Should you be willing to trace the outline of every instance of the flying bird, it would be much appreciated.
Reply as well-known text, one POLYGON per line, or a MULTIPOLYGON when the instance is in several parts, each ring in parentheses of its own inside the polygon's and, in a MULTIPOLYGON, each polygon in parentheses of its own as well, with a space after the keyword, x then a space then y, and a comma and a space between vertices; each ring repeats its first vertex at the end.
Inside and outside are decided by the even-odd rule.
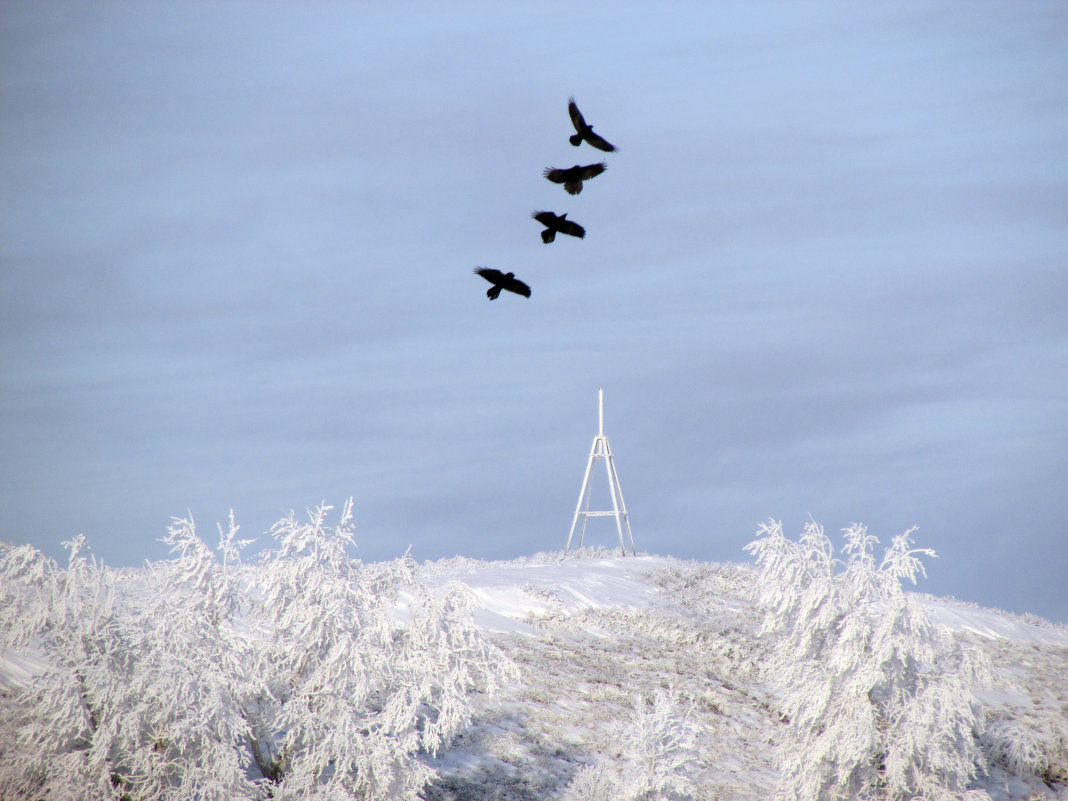
POLYGON ((583 182, 603 173, 608 168, 605 162, 582 166, 576 165, 570 168, 562 169, 551 167, 545 169, 544 175, 549 181, 563 185, 568 194, 577 195, 582 191, 583 182))
POLYGON ((544 243, 548 244, 554 241, 557 232, 581 238, 585 237, 585 229, 577 223, 566 219, 567 213, 558 215, 550 211, 537 211, 532 214, 532 218, 543 224, 547 228, 541 232, 541 237, 544 243))
POLYGON ((512 272, 504 273, 492 268, 476 267, 474 272, 493 284, 486 292, 487 296, 491 301, 496 299, 503 289, 527 297, 531 296, 531 289, 527 284, 515 278, 512 272))
POLYGON ((606 152, 615 152, 617 148, 593 131, 593 126, 586 123, 572 96, 568 103, 568 112, 577 133, 569 137, 570 144, 577 147, 584 140, 596 149, 606 152))

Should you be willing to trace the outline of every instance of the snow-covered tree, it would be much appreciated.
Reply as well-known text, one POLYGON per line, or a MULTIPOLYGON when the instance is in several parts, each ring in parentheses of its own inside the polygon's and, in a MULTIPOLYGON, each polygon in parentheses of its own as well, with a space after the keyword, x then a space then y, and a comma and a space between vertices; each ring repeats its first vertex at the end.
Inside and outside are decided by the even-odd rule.
POLYGON ((178 560, 151 565, 151 570, 116 573, 87 556, 84 537, 67 544, 71 555, 66 570, 30 547, 11 550, 0 559, 4 639, 0 648, 39 648, 45 668, 29 686, 9 691, 0 702, 6 725, 0 742, 0 797, 78 799, 252 799, 259 793, 246 776, 249 759, 234 747, 244 742, 245 724, 238 711, 236 690, 244 683, 240 655, 234 648, 235 590, 193 530, 192 521, 176 521, 166 540, 182 554, 178 560))
POLYGON ((507 671, 502 655, 481 638, 471 621, 467 598, 453 586, 431 595, 416 586, 408 559, 368 568, 345 554, 353 539, 351 500, 337 526, 326 525, 327 505, 315 510, 305 525, 291 515, 272 530, 282 546, 257 566, 242 565, 236 525, 221 533, 222 563, 198 537, 192 520, 175 520, 166 539, 178 556, 140 571, 111 571, 85 555, 84 539, 72 541, 66 569, 27 546, 0 553, 0 649, 38 649, 46 668, 27 686, 9 690, 0 697, 0 797, 7 799, 114 799, 124 801, 298 798, 412 799, 432 773, 415 756, 444 746, 470 718, 469 691, 480 686, 490 690, 507 671))
POLYGON ((290 516, 272 529, 281 546, 254 574, 257 584, 249 590, 255 601, 251 616, 260 635, 251 670, 267 678, 265 689, 244 699, 243 708, 251 730, 249 743, 261 773, 277 785, 282 796, 309 797, 320 790, 323 797, 413 799, 433 773, 414 757, 421 750, 435 753, 470 721, 469 689, 479 684, 491 689, 506 672, 502 655, 485 641, 471 621, 468 597, 455 585, 436 595, 426 594, 414 583, 410 559, 369 566, 347 557, 345 547, 353 542, 350 501, 336 527, 325 526, 324 517, 329 507, 319 507, 305 524, 290 516), (397 614, 401 590, 409 595, 407 619, 398 623, 397 614))
POLYGON ((844 561, 837 560, 832 544, 818 525, 811 522, 796 543, 783 535, 781 523, 773 521, 759 529, 758 539, 746 546, 757 558, 761 605, 766 615, 763 632, 779 637, 777 656, 769 667, 770 675, 784 685, 783 715, 789 722, 780 744, 781 799, 815 801, 843 798, 960 799, 984 764, 976 733, 982 716, 970 689, 986 681, 990 671, 977 652, 958 643, 944 629, 932 623, 919 604, 902 590, 901 579, 913 581, 924 572, 920 556, 935 556, 929 549, 912 549, 911 530, 897 537, 877 563, 873 550, 878 540, 856 524, 845 531, 844 561))
POLYGON ((229 531, 221 532, 219 547, 224 557, 220 564, 209 546, 198 537, 192 518, 175 519, 164 540, 178 557, 150 565, 142 584, 134 583, 128 590, 134 609, 138 641, 130 644, 137 658, 127 689, 131 697, 129 726, 150 735, 143 741, 151 746, 149 764, 134 776, 152 776, 151 784, 139 779, 130 798, 207 799, 254 799, 260 794, 254 781, 249 780, 250 759, 243 746, 248 736, 248 725, 241 712, 240 701, 255 687, 263 686, 261 678, 248 670, 250 644, 242 616, 239 549, 249 542, 236 540, 237 529, 231 512, 229 531))
POLYGON ((681 702, 676 691, 657 690, 651 700, 636 692, 632 714, 626 721, 613 729, 612 737, 619 745, 619 755, 616 762, 583 767, 569 785, 564 797, 566 801, 681 801, 692 798, 696 788, 694 773, 698 766, 697 728, 692 701, 681 702))

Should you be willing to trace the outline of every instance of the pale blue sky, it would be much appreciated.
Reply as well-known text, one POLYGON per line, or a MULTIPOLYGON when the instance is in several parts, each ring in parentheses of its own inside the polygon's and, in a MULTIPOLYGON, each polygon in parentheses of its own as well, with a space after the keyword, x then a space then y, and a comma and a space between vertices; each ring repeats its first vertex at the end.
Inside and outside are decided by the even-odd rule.
MULTIPOLYGON (((107 563, 131 565, 166 555, 159 539, 172 516, 192 513, 209 539, 232 507, 245 535, 259 536, 286 511, 354 497, 361 558, 468 556, 503 559, 563 547, 596 423, 597 388, 606 389, 606 421, 639 550, 705 560, 741 561, 759 523, 773 516, 796 535, 810 516, 832 531, 863 521, 883 541, 916 524, 918 544, 939 551, 920 589, 1068 622, 1068 446, 1068 6, 1062 3, 442 3, 19 2, 0 5, 0 538, 61 555, 60 542, 82 532, 107 563), (607 159, 608 169, 575 198, 541 178, 542 169, 607 159), (619 154, 570 147, 566 100, 570 94, 619 154), (588 229, 587 239, 541 244, 532 210, 565 212, 588 229), (534 292, 487 302, 476 264, 514 271, 534 292)), ((606 520, 588 538, 609 545, 615 533, 606 520)))

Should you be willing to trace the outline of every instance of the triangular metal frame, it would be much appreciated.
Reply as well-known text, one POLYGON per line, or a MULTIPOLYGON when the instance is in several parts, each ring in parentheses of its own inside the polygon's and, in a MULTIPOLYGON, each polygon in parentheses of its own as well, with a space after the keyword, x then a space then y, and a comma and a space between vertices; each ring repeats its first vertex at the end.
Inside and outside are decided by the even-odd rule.
POLYGON ((630 545, 630 551, 632 555, 636 554, 633 537, 610 446, 603 429, 603 389, 599 389, 598 403, 599 411, 599 421, 598 432, 593 441, 565 551, 569 551, 580 516, 582 520, 578 547, 582 547, 588 518, 600 516, 614 516, 622 555, 626 556, 627 552, 623 533, 625 528, 630 545), (590 511, 591 479, 595 462, 599 459, 604 459, 612 501, 613 510, 590 511))

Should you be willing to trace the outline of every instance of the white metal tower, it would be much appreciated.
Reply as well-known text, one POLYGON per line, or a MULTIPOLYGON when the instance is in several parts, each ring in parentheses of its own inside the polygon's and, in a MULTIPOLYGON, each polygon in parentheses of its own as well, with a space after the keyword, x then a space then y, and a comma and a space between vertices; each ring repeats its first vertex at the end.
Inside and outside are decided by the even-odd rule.
POLYGON ((603 389, 599 389, 598 401, 599 411, 599 420, 598 433, 594 438, 565 550, 569 550, 580 516, 582 521, 578 546, 582 546, 588 518, 598 516, 614 516, 622 554, 627 555, 623 532, 625 527, 632 556, 636 553, 632 534, 610 446, 603 430, 603 389), (612 502, 612 510, 590 511, 591 477, 597 459, 604 459, 612 502))

